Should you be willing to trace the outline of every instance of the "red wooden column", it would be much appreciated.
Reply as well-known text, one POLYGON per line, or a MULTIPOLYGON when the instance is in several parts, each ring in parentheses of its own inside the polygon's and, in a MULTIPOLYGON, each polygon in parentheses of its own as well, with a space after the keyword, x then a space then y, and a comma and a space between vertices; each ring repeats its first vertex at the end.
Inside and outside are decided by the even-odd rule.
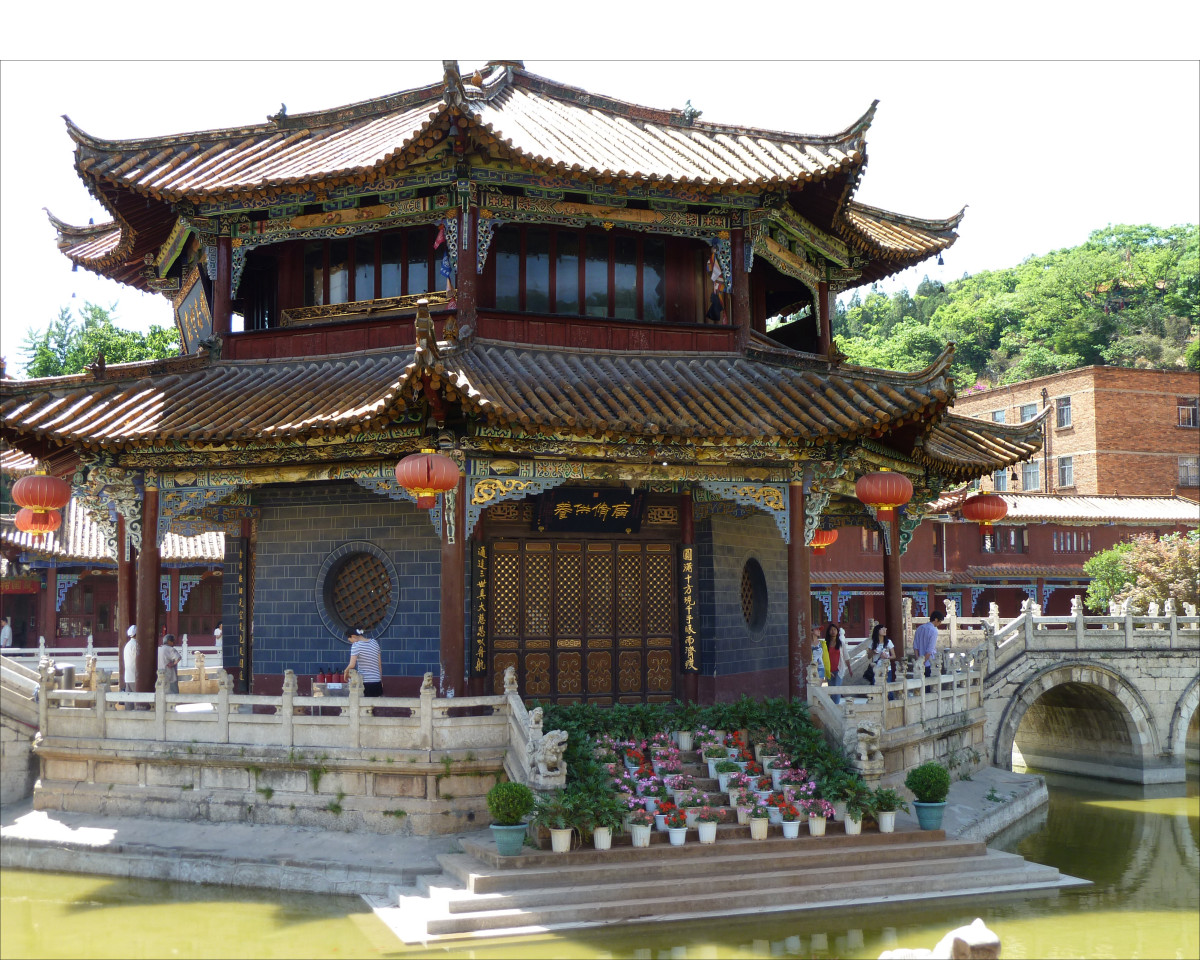
POLYGON ((160 581, 161 567, 159 546, 157 542, 158 498, 157 479, 150 476, 146 476, 142 504, 142 546, 138 557, 136 594, 138 654, 137 659, 137 692, 152 692, 155 687, 157 671, 157 649, 159 630, 157 619, 160 600, 160 581))
MULTIPOLYGON (((465 476, 460 474, 453 503, 443 494, 440 608, 440 692, 442 697, 460 695, 465 692, 465 595, 467 531, 463 530, 466 487, 465 476)), ((460 278, 463 274, 463 264, 460 259, 460 278)))
POLYGON ((229 335, 231 327, 232 303, 232 258, 231 237, 220 235, 217 239, 217 274, 213 286, 213 336, 224 338, 229 335))
POLYGON ((177 567, 169 571, 170 585, 169 595, 170 601, 170 607, 167 614, 167 632, 179 638, 179 625, 180 621, 181 573, 177 567))
POLYGON ((731 324, 737 328, 737 342, 740 349, 745 345, 751 332, 752 320, 749 283, 749 276, 745 270, 744 247, 744 229, 739 228, 731 231, 732 286, 731 293, 731 324))
POLYGON ((893 511, 893 517, 889 522, 889 536, 885 538, 883 562, 885 624, 888 628, 888 634, 893 640, 897 659, 904 655, 905 639, 903 635, 902 592, 900 553, 900 532, 898 515, 893 511))
MULTIPOLYGON (((117 523, 117 609, 115 619, 117 634, 117 644, 122 652, 128 640, 127 633, 128 627, 136 622, 136 565, 132 545, 128 548, 130 552, 128 558, 126 554, 126 522, 124 516, 118 514, 117 523)), ((121 655, 118 666, 120 682, 124 682, 124 659, 121 655)))
POLYGON ((832 348, 832 342, 829 285, 827 279, 821 279, 818 285, 818 353, 823 356, 830 356, 832 348))
POLYGON ((812 642, 810 556, 804 537, 806 499, 802 482, 791 482, 789 488, 788 595, 788 698, 794 700, 806 698, 807 668, 811 660, 812 642))
MULTIPOLYGON (((683 567, 681 581, 690 576, 695 587, 695 546, 693 501, 690 491, 684 491, 680 496, 681 555, 683 559, 683 567), (689 550, 693 569, 689 571, 686 567, 688 562, 689 550)), ((698 699, 698 670, 683 670, 683 653, 681 653, 680 666, 680 689, 681 697, 685 702, 695 703, 698 699)), ((689 611, 684 610, 685 618, 689 611)))
POLYGON ((47 647, 55 646, 57 637, 57 569, 52 566, 46 569, 44 589, 39 603, 39 625, 38 634, 45 639, 47 647))

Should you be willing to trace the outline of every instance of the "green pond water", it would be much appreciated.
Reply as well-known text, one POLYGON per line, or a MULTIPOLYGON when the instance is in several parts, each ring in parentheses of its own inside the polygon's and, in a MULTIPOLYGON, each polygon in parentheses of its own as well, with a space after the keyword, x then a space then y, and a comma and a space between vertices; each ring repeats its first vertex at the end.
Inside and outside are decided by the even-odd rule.
POLYGON ((804 913, 755 915, 750 903, 744 919, 700 924, 628 927, 615 931, 477 941, 442 949, 405 947, 358 899, 275 894, 253 890, 6 870, 0 878, 0 957, 179 958, 369 957, 596 958, 871 957, 894 947, 930 947, 950 929, 979 917, 1000 934, 1005 958, 1133 958, 1200 957, 1200 794, 1195 767, 1186 785, 1146 788, 1050 775, 1051 804, 997 837, 991 844, 1094 882, 1092 887, 1045 896, 1009 895, 892 907, 834 908, 804 913))

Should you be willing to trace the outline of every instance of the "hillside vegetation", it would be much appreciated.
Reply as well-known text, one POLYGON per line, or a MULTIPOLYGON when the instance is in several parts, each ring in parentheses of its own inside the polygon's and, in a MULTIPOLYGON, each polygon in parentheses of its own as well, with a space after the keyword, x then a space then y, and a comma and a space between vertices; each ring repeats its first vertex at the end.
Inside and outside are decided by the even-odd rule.
POLYGON ((1026 259, 1016 267, 964 276, 943 285, 925 278, 912 295, 905 289, 889 296, 873 288, 863 298, 858 292, 838 304, 832 327, 839 347, 852 363, 909 371, 924 368, 952 340, 957 345, 954 371, 960 392, 977 383, 995 386, 1092 364, 1147 368, 1200 370, 1200 345, 1196 327, 1200 302, 1200 227, 1193 225, 1166 227, 1118 225, 1094 231, 1085 244, 1026 259))

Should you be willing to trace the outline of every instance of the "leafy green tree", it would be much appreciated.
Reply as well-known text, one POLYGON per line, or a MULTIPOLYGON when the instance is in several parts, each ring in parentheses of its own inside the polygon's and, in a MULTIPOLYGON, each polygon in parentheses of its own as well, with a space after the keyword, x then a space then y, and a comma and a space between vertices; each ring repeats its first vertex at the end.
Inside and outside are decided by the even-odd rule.
POLYGON ((114 323, 115 304, 107 308, 88 302, 74 317, 67 308, 61 309, 57 318, 40 333, 30 331, 21 350, 26 360, 26 374, 30 377, 53 377, 80 373, 103 352, 106 364, 159 359, 179 355, 180 343, 176 329, 154 325, 145 333, 118 328, 114 323))
POLYGON ((1119 601, 1129 600, 1132 608, 1139 612, 1145 612, 1151 602, 1157 602, 1161 609, 1168 598, 1174 598, 1178 607, 1184 603, 1197 604, 1200 591, 1200 531, 1193 530, 1185 534, 1172 534, 1157 539, 1147 535, 1135 537, 1125 558, 1132 578, 1113 598, 1119 601))
POLYGON ((1185 354, 1185 361, 1187 369, 1193 371, 1200 371, 1200 340, 1195 340, 1190 343, 1187 348, 1185 354))
POLYGON ((1129 557, 1134 545, 1131 541, 1123 541, 1108 549, 1095 554, 1083 563, 1084 572, 1092 579, 1085 598, 1085 604, 1088 609, 1096 613, 1107 613, 1109 600, 1113 598, 1131 583, 1133 576, 1129 561, 1129 557))

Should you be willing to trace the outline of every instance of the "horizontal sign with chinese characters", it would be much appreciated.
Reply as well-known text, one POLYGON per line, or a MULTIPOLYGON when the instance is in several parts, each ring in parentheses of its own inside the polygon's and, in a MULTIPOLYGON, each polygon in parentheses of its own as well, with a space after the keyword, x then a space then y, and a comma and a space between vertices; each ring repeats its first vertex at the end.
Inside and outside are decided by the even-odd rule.
POLYGON ((645 494, 640 491, 632 493, 626 489, 569 487, 559 487, 539 495, 534 527, 540 531, 575 532, 638 533, 642 522, 645 494))

